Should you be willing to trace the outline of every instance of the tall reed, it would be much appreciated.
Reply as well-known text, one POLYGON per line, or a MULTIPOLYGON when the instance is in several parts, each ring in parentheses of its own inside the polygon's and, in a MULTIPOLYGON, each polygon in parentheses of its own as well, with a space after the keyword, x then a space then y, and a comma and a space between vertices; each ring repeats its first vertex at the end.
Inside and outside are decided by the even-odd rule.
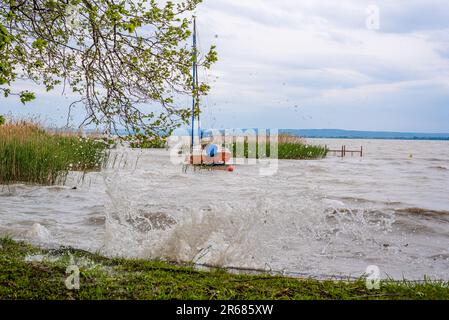
POLYGON ((24 121, 8 122, 0 126, 0 184, 4 184, 20 182, 25 183, 33 183, 45 185, 63 184, 69 171, 84 171, 99 170, 105 162, 108 154, 107 149, 107 144, 101 141, 82 137, 72 133, 59 133, 46 131, 36 123, 24 121))
MULTIPOLYGON (((279 135, 277 142, 278 156, 277 158, 287 160, 287 159, 298 160, 306 160, 321 159, 326 157, 328 152, 328 148, 317 145, 309 145, 303 138, 289 135, 279 135)), ((256 146, 252 148, 249 147, 249 138, 247 138, 244 143, 240 142, 241 143, 233 142, 233 151, 235 155, 238 150, 244 150, 244 158, 259 158, 260 153, 257 141, 251 141, 256 146)), ((270 142, 266 143, 266 156, 270 157, 270 151, 271 147, 270 142)), ((269 141, 269 139, 265 140, 269 141)))

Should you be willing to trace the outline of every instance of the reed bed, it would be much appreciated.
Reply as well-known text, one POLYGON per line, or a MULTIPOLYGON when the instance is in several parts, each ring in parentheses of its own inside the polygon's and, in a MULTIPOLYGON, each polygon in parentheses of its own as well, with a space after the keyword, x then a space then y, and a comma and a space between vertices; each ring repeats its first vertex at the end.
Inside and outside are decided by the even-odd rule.
POLYGON ((64 184, 69 171, 89 171, 100 170, 106 161, 108 154, 108 144, 98 139, 82 137, 78 134, 71 132, 50 132, 43 129, 39 124, 25 121, 16 121, 0 125, 0 184, 19 183, 25 183, 47 185, 64 184))
MULTIPOLYGON (((326 147, 317 145, 309 145, 303 138, 289 135, 279 135, 277 142, 278 156, 276 158, 286 160, 290 159, 293 160, 308 160, 321 159, 327 157, 328 150, 326 147)), ((249 142, 250 138, 246 138, 244 142, 233 142, 233 150, 234 154, 238 154, 238 151, 244 150, 244 158, 258 158, 263 153, 259 151, 259 146, 255 141, 251 141, 253 147, 249 147, 249 142)), ((270 151, 271 147, 270 142, 266 143, 266 156, 270 158, 270 151)), ((269 139, 265 140, 269 141, 269 139)))

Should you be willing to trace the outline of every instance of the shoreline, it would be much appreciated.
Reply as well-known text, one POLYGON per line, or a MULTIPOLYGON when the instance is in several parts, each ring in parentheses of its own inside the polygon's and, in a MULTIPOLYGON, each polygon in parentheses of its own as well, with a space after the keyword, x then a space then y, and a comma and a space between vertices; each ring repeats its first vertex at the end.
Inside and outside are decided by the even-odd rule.
POLYGON ((167 300, 176 299, 199 300, 296 300, 314 299, 335 300, 389 300, 418 299, 427 300, 434 299, 449 300, 449 282, 424 280, 423 282, 380 280, 379 289, 368 289, 366 279, 328 280, 320 280, 309 278, 294 278, 280 275, 260 274, 255 275, 230 273, 222 269, 203 271, 187 265, 178 265, 166 262, 116 258, 109 258, 90 252, 68 248, 53 250, 42 249, 22 242, 18 242, 4 237, 0 242, 0 299, 81 300, 125 299, 130 300, 167 300), (71 290, 66 287, 68 277, 75 276, 77 267, 79 272, 79 289, 71 290))

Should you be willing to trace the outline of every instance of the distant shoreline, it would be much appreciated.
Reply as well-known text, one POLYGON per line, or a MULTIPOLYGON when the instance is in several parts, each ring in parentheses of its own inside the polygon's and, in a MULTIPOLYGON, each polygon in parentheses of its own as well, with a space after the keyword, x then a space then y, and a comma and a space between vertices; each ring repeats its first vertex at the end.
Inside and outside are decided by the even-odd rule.
POLYGON ((281 129, 279 133, 299 136, 311 139, 348 139, 355 140, 353 139, 368 140, 406 140, 439 141, 449 141, 449 133, 422 133, 400 132, 355 131, 335 129, 281 129))
POLYGON ((332 137, 312 136, 300 136, 307 139, 328 139, 339 140, 337 139, 346 140, 388 140, 409 141, 449 141, 449 137, 447 138, 393 138, 395 137, 389 138, 384 138, 364 137, 332 137))
MULTIPOLYGON (((364 131, 357 131, 337 129, 277 129, 279 134, 295 136, 310 139, 328 139, 369 140, 400 140, 423 141, 449 141, 449 133, 424 133, 402 132, 364 131)), ((182 128, 175 130, 174 135, 183 136, 190 136, 190 129, 182 128)), ((202 133, 206 136, 214 130, 223 133, 229 129, 202 129, 202 133)), ((241 130, 243 133, 247 130, 252 130, 257 133, 259 129, 255 128, 237 128, 228 130, 241 130)), ((117 134, 126 134, 125 132, 120 130, 117 134)), ((269 132, 270 129, 265 129, 269 132)))

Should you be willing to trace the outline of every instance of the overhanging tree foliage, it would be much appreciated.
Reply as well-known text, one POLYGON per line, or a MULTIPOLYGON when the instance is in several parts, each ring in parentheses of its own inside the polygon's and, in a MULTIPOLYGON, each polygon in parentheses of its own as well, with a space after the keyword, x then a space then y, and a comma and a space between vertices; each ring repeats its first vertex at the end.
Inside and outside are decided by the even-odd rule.
MULTIPOLYGON (((28 91, 14 92, 14 81, 20 78, 30 79, 51 90, 60 85, 78 94, 81 98, 70 105, 83 104, 86 110, 86 117, 82 125, 94 124, 99 126, 104 125, 113 132, 122 126, 130 132, 140 133, 144 136, 156 136, 169 132, 183 123, 187 122, 191 115, 191 107, 175 105, 175 96, 192 93, 192 49, 188 41, 191 34, 188 14, 203 0, 184 0, 178 3, 149 0, 0 0, 0 89, 6 97, 17 93, 23 103, 34 99, 34 94, 28 91), (159 107, 151 112, 143 112, 141 106, 150 102, 159 107)), ((218 59, 213 46, 203 57, 201 65, 208 68, 218 59)), ((198 95, 205 95, 209 88, 207 84, 201 83, 197 90, 198 95)))

